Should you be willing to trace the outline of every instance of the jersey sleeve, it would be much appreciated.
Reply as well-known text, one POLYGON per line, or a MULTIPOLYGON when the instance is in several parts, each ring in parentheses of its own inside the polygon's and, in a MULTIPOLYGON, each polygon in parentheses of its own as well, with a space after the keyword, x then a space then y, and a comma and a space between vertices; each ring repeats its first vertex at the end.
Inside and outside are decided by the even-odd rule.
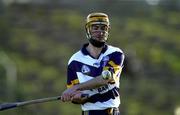
POLYGON ((69 64, 67 68, 67 88, 69 88, 73 86, 74 85, 78 84, 79 82, 76 72, 76 70, 73 64, 73 62, 69 64))
POLYGON ((123 53, 121 52, 115 51, 117 52, 114 52, 110 54, 109 55, 109 60, 104 67, 103 70, 108 70, 112 72, 113 74, 113 78, 114 76, 115 80, 119 81, 119 78, 123 67, 124 59, 125 57, 123 53))

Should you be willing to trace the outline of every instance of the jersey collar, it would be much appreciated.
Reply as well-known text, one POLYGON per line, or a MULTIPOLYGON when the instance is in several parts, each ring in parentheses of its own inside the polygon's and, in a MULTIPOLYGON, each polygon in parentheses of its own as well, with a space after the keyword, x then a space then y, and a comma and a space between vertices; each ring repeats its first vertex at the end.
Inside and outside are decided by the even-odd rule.
MULTIPOLYGON (((85 55, 90 55, 91 56, 87 50, 86 47, 87 47, 89 43, 85 43, 87 44, 84 44, 81 50, 81 52, 85 55)), ((105 44, 101 52, 101 53, 105 53, 105 52, 107 49, 107 44, 105 44)))

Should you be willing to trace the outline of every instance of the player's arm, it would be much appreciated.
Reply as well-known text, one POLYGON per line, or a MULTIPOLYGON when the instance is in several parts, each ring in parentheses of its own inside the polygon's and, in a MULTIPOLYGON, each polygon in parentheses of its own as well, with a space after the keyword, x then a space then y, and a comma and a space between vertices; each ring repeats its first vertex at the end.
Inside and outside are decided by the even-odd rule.
POLYGON ((74 87, 74 90, 78 91, 72 95, 71 101, 73 102, 71 103, 78 104, 83 104, 88 99, 88 95, 87 97, 82 97, 83 93, 82 91, 84 90, 93 89, 107 84, 113 80, 112 75, 113 74, 109 71, 106 70, 102 72, 102 75, 95 78, 86 82, 79 84, 78 84, 73 87, 72 86, 72 90, 74 87))
POLYGON ((73 88, 76 90, 80 90, 81 91, 85 90, 94 89, 100 87, 109 83, 110 82, 114 81, 113 77, 112 72, 111 72, 108 70, 104 70, 101 75, 94 78, 88 81, 84 82, 80 84, 75 85, 73 88))
POLYGON ((81 91, 85 90, 92 89, 108 84, 108 83, 113 80, 112 75, 113 74, 109 71, 106 70, 101 73, 103 74, 95 78, 85 82, 78 84, 72 86, 64 91, 61 97, 62 97, 61 100, 65 102, 66 101, 72 101, 76 103, 82 103, 88 98, 81 97, 81 96, 83 92, 81 91))
POLYGON ((113 74, 112 72, 108 70, 104 70, 101 75, 95 78, 88 81, 84 82, 80 84, 78 84, 72 87, 71 90, 78 91, 75 93, 74 94, 71 99, 73 103, 78 104, 83 104, 88 98, 89 97, 82 98, 81 96, 82 92, 81 91, 85 90, 94 89, 105 85, 109 83, 115 82, 115 78, 114 80, 113 74))

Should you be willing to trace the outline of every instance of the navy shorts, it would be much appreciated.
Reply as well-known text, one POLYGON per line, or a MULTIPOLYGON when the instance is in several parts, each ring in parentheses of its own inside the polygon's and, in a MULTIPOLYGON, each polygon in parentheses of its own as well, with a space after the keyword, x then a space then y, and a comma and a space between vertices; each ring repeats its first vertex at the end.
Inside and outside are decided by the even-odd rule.
POLYGON ((82 111, 82 115, 120 115, 120 112, 118 108, 107 108, 109 109, 101 110, 92 110, 86 111, 82 111))

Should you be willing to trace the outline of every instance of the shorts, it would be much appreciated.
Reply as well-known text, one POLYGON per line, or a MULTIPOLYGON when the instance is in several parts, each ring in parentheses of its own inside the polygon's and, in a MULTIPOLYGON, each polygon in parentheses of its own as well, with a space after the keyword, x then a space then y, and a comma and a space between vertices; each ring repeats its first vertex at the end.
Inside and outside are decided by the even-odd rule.
POLYGON ((82 111, 82 115, 120 115, 120 113, 119 108, 107 108, 109 109, 101 110, 92 110, 86 111, 82 111))

